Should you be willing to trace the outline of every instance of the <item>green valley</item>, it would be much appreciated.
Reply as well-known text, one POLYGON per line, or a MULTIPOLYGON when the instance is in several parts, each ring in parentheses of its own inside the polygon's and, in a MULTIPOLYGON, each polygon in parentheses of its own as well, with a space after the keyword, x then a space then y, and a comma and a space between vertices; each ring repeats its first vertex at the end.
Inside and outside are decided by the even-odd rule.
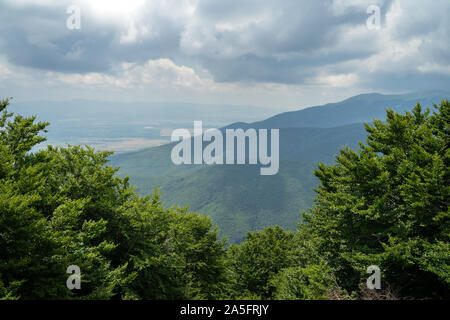
POLYGON ((362 121, 369 122, 385 113, 385 108, 392 108, 400 112, 408 109, 419 100, 425 104, 439 102, 438 92, 401 95, 390 95, 370 94, 353 97, 344 101, 282 114, 254 123, 235 123, 224 128, 280 128, 280 170, 276 176, 259 176, 259 166, 243 165, 175 165, 171 163, 170 153, 174 143, 135 152, 119 154, 111 157, 111 165, 120 167, 119 174, 130 177, 132 183, 140 194, 152 194, 155 188, 159 188, 166 207, 174 205, 181 206, 188 206, 190 210, 209 215, 219 227, 222 236, 226 236, 231 243, 240 243, 245 237, 247 232, 274 225, 278 225, 291 230, 295 228, 303 211, 311 206, 317 181, 312 172, 319 162, 332 163, 340 148, 349 147, 357 150, 359 142, 364 142, 366 135, 362 121))

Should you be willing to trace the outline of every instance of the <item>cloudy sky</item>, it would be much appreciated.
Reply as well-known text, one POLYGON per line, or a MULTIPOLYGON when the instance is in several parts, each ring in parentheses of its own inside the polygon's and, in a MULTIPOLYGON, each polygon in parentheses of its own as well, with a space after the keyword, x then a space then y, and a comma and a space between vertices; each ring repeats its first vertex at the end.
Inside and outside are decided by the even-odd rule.
POLYGON ((209 103, 248 104, 283 108, 318 104, 342 99, 358 93, 371 92, 393 93, 450 88, 450 1, 446 0, 270 0, 39 0, 0 0, 0 96, 14 96, 16 100, 50 99, 55 100, 80 98, 128 101, 179 101, 209 103), (379 6, 381 21, 380 28, 368 27, 367 21, 375 11, 367 12, 368 6, 379 6), (80 28, 67 28, 67 20, 74 26, 73 16, 66 10, 74 4, 80 11, 80 28))

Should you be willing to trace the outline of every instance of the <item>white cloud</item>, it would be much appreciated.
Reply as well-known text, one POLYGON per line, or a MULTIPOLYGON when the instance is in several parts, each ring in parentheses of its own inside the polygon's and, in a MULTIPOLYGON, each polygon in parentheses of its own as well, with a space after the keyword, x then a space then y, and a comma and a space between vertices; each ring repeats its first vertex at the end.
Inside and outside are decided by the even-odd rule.
POLYGON ((348 87, 352 86, 356 84, 358 80, 358 76, 357 75, 353 73, 348 73, 350 74, 344 74, 328 75, 318 76, 316 80, 319 84, 329 87, 348 87))
POLYGON ((0 79, 7 79, 8 77, 11 73, 11 71, 4 65, 0 63, 0 79))
POLYGON ((179 66, 169 59, 157 59, 155 60, 149 60, 142 65, 135 63, 122 63, 120 67, 115 70, 114 75, 110 75, 102 73, 94 72, 84 74, 76 73, 67 74, 63 73, 51 72, 47 73, 50 82, 59 81, 75 86, 92 88, 101 87, 132 88, 142 88, 150 86, 171 88, 182 87, 202 90, 200 89, 211 88, 211 79, 203 79, 199 77, 193 69, 185 66, 179 66))

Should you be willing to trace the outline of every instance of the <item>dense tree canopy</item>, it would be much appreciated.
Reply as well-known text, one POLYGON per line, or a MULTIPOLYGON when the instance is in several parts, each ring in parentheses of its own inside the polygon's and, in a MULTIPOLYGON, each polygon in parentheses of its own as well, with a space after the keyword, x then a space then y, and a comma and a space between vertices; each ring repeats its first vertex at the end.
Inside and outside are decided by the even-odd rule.
MULTIPOLYGON (((334 165, 320 164, 315 172, 320 181, 314 206, 309 213, 304 213, 304 220, 299 226, 291 245, 281 246, 276 240, 262 241, 262 234, 249 235, 248 240, 240 245, 233 257, 240 262, 234 263, 236 272, 243 279, 258 280, 265 284, 259 287, 258 296, 279 299, 425 298, 450 298, 450 292, 450 219, 449 205, 450 193, 449 179, 450 103, 446 99, 433 111, 423 111, 420 103, 404 115, 388 110, 386 122, 375 120, 372 125, 366 125, 368 136, 366 144, 360 143, 360 150, 341 149, 334 165), (381 272, 381 289, 371 293, 367 291, 367 267, 377 265, 381 272)), ((245 288, 252 289, 251 282, 245 288)))
POLYGON ((236 246, 231 246, 229 253, 229 259, 233 272, 233 276, 230 280, 235 284, 234 291, 237 297, 247 297, 268 299, 273 297, 273 290, 270 281, 280 270, 289 266, 287 258, 292 246, 293 233, 284 231, 280 226, 274 226, 260 231, 256 231, 252 233, 248 233, 246 241, 236 246))
POLYGON ((111 153, 78 146, 54 147, 38 150, 33 147, 46 140, 42 135, 49 123, 36 122, 35 117, 24 117, 7 112, 9 100, 0 101, 0 248, 0 299, 164 299, 348 299, 369 297, 363 288, 368 266, 375 265, 380 268, 382 277, 382 292, 392 289, 395 294, 372 294, 371 298, 450 298, 449 164, 450 104, 445 100, 433 111, 423 111, 419 103, 412 111, 402 115, 388 110, 386 122, 376 120, 365 128, 369 133, 366 144, 361 143, 358 151, 342 149, 334 165, 319 165, 314 174, 320 179, 314 206, 305 216, 294 233, 276 226, 249 233, 245 242, 227 247, 209 218, 177 207, 164 208, 157 191, 149 197, 139 197, 126 178, 119 178, 107 160, 111 153), (81 269, 81 290, 69 290, 66 285, 67 268, 73 264, 81 269))
POLYGON ((69 146, 64 148, 50 147, 43 151, 30 152, 33 147, 46 139, 39 135, 49 123, 35 123, 35 117, 26 118, 7 113, 8 99, 0 103, 0 220, 0 296, 7 298, 102 298, 184 299, 189 298, 213 298, 218 294, 225 255, 224 242, 218 240, 216 231, 208 217, 189 213, 185 209, 177 208, 164 209, 157 192, 151 197, 138 197, 126 179, 119 178, 115 175, 118 170, 106 165, 109 152, 97 152, 90 147, 69 146), (81 290, 70 291, 66 286, 67 268, 72 264, 81 268, 81 290))
POLYGON ((428 109, 424 113, 420 104, 416 105, 412 111, 403 115, 387 110, 387 122, 375 120, 373 125, 365 125, 368 132, 367 144, 361 144, 358 152, 344 148, 336 158, 336 164, 329 166, 320 164, 315 173, 321 183, 317 190, 318 196, 310 214, 305 214, 306 224, 299 226, 303 241, 308 238, 316 257, 320 257, 315 263, 325 262, 340 286, 349 291, 357 290, 362 278, 366 278, 366 268, 373 264, 380 267, 384 284, 393 287, 402 297, 431 298, 449 296, 450 274, 450 255, 449 238, 450 234, 449 207, 450 192, 449 177, 450 104, 445 99, 432 115, 428 109))

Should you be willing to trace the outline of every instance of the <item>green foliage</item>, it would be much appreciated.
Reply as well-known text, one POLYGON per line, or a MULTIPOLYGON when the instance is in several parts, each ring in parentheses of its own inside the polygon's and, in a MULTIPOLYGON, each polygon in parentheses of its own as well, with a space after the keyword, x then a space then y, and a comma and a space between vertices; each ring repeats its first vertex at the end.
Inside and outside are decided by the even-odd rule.
POLYGON ((112 298, 135 299, 178 299, 213 298, 219 295, 222 287, 225 259, 224 241, 218 241, 218 232, 207 217, 189 213, 185 209, 177 208, 164 209, 157 192, 151 197, 139 197, 129 185, 127 177, 123 179, 116 176, 117 170, 107 165, 110 152, 98 152, 88 147, 71 146, 60 148, 50 146, 45 150, 32 153, 31 148, 46 139, 38 135, 46 130, 47 123, 35 123, 35 117, 15 116, 5 110, 10 100, 0 101, 0 229, 0 299, 108 299, 112 298), (81 268, 81 289, 71 291, 66 287, 67 269, 72 264, 81 268))
POLYGON ((126 204, 123 208, 123 215, 130 224, 121 224, 120 234, 124 235, 120 242, 117 259, 129 257, 128 269, 134 276, 127 289, 126 293, 129 298, 174 299, 198 298, 207 299, 213 298, 218 294, 220 282, 223 281, 223 270, 225 253, 224 248, 225 243, 217 240, 217 230, 213 228, 209 218, 195 214, 188 214, 185 209, 172 209, 164 210, 156 192, 150 201, 144 198, 126 204))
POLYGON ((292 267, 281 270, 271 281, 272 286, 276 288, 274 298, 278 300, 313 300, 328 299, 328 295, 330 288, 334 285, 330 271, 325 265, 321 264, 317 265, 311 265, 305 268, 296 267, 292 267))
POLYGON ((336 165, 328 166, 321 164, 315 172, 321 183, 317 190, 318 196, 310 214, 305 214, 306 229, 314 238, 316 249, 327 262, 342 287, 350 292, 356 290, 369 265, 379 265, 384 283, 389 284, 404 296, 420 298, 449 297, 449 244, 449 201, 450 196, 449 175, 449 102, 444 100, 432 115, 428 110, 423 112, 419 103, 412 111, 403 115, 387 110, 387 123, 375 120, 373 126, 365 125, 369 134, 366 144, 360 144, 361 151, 356 152, 345 148, 336 159, 336 165))
POLYGON ((242 298, 246 296, 257 297, 264 299, 272 298, 274 289, 271 283, 272 278, 281 270, 288 266, 288 258, 292 245, 293 233, 285 231, 280 226, 275 226, 251 233, 248 233, 246 241, 238 245, 231 246, 229 253, 235 286, 234 291, 236 296, 242 298))

